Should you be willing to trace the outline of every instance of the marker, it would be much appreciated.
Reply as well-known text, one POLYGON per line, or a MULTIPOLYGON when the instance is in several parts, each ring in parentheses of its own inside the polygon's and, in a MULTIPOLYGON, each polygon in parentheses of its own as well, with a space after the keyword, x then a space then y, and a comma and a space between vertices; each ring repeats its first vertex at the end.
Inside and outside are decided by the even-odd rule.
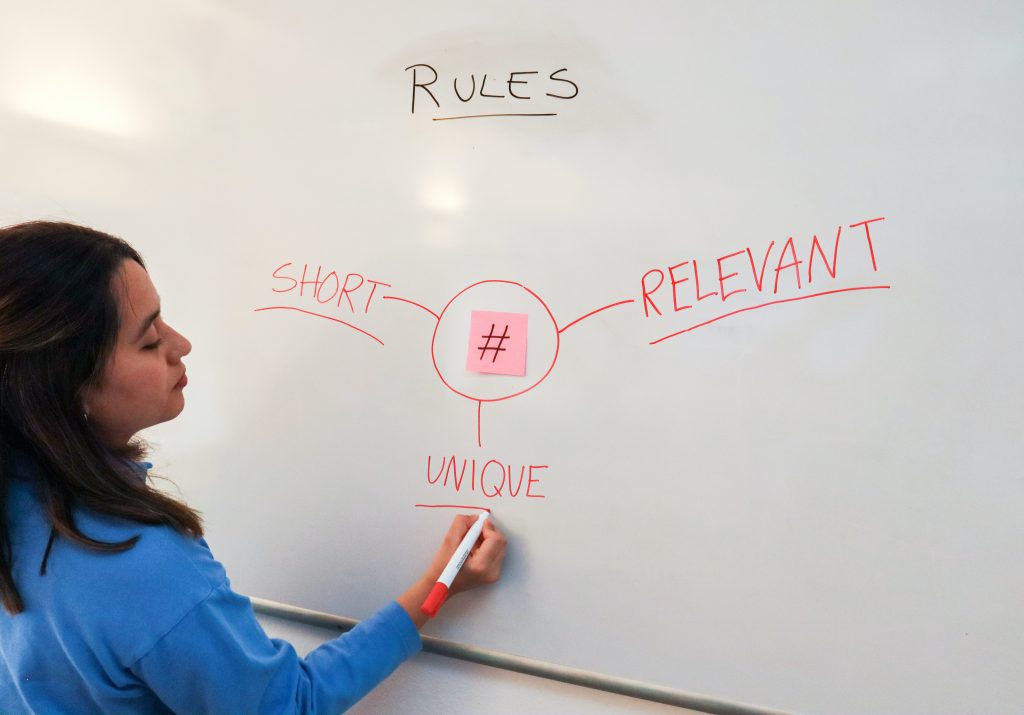
POLYGON ((465 535, 429 594, 421 606, 421 611, 430 617, 434 617, 446 599, 451 585, 480 535, 489 512, 484 511, 478 518, 465 535))

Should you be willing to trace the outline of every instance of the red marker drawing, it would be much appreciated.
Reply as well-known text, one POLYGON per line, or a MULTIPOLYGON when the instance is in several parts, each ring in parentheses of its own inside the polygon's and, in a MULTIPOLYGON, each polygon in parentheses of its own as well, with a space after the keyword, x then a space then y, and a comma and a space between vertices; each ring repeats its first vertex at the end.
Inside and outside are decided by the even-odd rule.
POLYGON ((489 512, 484 511, 477 519, 463 538, 453 555, 421 607, 421 611, 430 617, 434 617, 448 596, 450 586, 461 568, 480 535, 489 512))

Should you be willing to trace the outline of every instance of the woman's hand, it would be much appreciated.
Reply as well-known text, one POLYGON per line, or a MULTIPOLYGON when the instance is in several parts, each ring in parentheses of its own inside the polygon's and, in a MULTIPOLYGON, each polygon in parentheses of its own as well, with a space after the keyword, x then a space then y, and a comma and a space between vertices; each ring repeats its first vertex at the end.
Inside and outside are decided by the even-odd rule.
MULTIPOLYGON (((450 587, 449 596, 483 585, 497 582, 500 578, 502 563, 505 555, 506 539, 489 517, 485 522, 480 536, 450 587)), ((419 609, 465 535, 478 517, 474 515, 456 515, 429 567, 421 579, 397 600, 419 629, 429 618, 419 609)))
MULTIPOLYGON (((499 581, 506 543, 505 538, 494 525, 489 517, 484 523, 481 534, 452 584, 449 591, 449 596, 483 585, 494 583, 499 581)), ((479 517, 475 515, 456 515, 427 572, 432 581, 436 581, 466 534, 479 517)))

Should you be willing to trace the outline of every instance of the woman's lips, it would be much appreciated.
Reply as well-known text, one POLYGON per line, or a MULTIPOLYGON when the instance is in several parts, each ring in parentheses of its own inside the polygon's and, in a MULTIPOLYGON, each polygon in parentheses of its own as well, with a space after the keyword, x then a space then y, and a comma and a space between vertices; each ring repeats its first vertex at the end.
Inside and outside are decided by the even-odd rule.
POLYGON ((187 379, 187 373, 183 373, 182 377, 174 387, 174 389, 178 389, 182 388, 187 385, 188 380, 187 379))

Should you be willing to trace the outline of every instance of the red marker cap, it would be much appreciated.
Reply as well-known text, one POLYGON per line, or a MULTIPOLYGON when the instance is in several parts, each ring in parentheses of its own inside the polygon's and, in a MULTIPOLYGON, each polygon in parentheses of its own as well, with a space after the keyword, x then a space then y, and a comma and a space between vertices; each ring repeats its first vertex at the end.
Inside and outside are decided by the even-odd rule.
POLYGON ((430 617, 434 617, 446 599, 450 588, 438 580, 434 585, 430 593, 421 606, 421 611, 430 617))

